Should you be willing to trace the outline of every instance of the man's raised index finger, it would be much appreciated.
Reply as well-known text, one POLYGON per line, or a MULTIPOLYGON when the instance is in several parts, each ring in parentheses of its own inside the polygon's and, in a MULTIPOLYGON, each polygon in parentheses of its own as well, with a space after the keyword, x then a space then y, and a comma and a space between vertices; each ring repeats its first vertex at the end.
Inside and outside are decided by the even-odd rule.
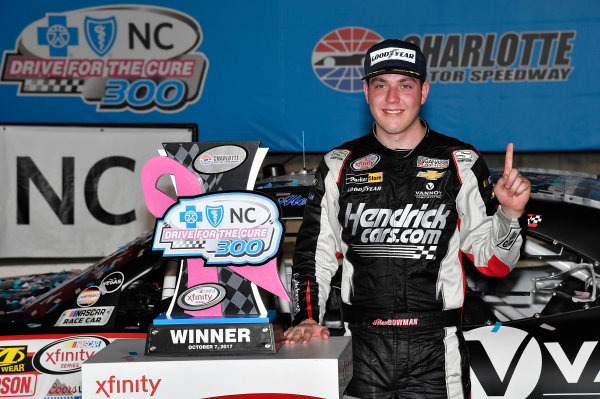
POLYGON ((514 145, 512 142, 507 145, 505 160, 504 174, 508 175, 512 169, 513 163, 513 155, 514 145))

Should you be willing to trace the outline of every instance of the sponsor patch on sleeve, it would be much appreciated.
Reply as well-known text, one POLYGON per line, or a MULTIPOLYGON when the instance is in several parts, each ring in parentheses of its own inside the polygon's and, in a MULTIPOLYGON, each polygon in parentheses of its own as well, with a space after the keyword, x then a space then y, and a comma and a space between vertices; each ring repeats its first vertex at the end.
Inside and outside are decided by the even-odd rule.
POLYGON ((515 228, 513 227, 507 235, 498 245, 501 249, 506 250, 510 250, 516 241, 520 234, 521 230, 521 228, 515 228))
POLYGON ((478 156, 474 151, 470 150, 457 150, 452 153, 454 158, 457 163, 473 163, 478 157, 478 156))
POLYGON ((345 161, 345 160, 350 153, 350 150, 338 149, 333 149, 329 154, 329 159, 339 161, 345 161))

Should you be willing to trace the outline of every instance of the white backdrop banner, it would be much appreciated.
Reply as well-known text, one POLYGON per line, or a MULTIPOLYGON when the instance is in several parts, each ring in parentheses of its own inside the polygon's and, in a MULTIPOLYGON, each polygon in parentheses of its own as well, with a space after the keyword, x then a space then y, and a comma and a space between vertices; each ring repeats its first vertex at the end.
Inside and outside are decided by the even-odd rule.
POLYGON ((0 234, 0 258, 43 257, 94 257, 107 255, 154 225, 154 217, 147 211, 141 188, 140 172, 146 162, 157 155, 164 142, 189 142, 194 138, 195 126, 79 126, 5 125, 0 132, 0 217, 4 225, 0 234))

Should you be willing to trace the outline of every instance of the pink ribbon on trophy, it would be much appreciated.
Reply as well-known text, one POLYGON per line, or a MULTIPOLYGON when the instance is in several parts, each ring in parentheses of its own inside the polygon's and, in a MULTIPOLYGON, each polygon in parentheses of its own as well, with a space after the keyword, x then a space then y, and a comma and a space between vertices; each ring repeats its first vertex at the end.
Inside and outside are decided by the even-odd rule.
MULTIPOLYGON (((178 196, 196 196, 202 193, 202 187, 198 177, 184 166, 173 159, 166 157, 156 157, 149 160, 144 166, 141 173, 142 188, 144 197, 148 209, 156 218, 162 218, 167 210, 178 202, 155 186, 162 175, 172 175, 175 180, 178 196)), ((277 270, 277 259, 272 260, 260 266, 239 266, 229 265, 220 267, 227 267, 243 277, 270 292, 289 301, 289 297, 281 282, 277 270)), ((218 283, 217 267, 205 267, 205 259, 197 258, 188 258, 188 288, 203 283, 218 283)), ((184 311, 189 315, 198 317, 215 316, 222 316, 221 304, 207 309, 196 311, 184 311)))

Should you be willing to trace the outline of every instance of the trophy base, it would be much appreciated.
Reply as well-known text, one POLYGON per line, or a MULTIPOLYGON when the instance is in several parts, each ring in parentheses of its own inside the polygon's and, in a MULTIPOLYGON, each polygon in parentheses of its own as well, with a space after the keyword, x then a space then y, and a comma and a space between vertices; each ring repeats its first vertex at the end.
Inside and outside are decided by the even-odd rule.
POLYGON ((269 311, 268 316, 246 315, 209 318, 211 317, 198 318, 190 316, 181 316, 174 318, 168 318, 162 313, 149 327, 144 353, 148 356, 162 355, 175 356, 206 356, 252 354, 276 354, 276 349, 272 322, 275 316, 275 311, 269 311))

